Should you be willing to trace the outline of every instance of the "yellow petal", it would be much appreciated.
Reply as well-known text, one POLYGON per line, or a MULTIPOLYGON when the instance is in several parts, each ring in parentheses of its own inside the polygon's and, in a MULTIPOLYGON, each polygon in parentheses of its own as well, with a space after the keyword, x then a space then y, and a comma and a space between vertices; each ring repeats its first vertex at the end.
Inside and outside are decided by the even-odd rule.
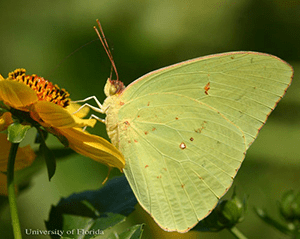
POLYGON ((2 101, 13 108, 24 110, 26 110, 28 106, 34 103, 35 102, 37 102, 38 98, 34 90, 22 83, 10 80, 0 80, 0 100, 2 101))
MULTIPOLYGON (((70 103, 70 105, 66 107, 66 109, 71 115, 74 111, 75 113, 81 106, 80 104, 72 103, 70 103)), ((80 110, 80 111, 75 114, 74 115, 80 118, 84 118, 88 113, 89 112, 89 108, 87 107, 85 107, 80 110)))
MULTIPOLYGON (((15 163, 15 170, 19 170, 26 167, 30 166, 35 158, 35 154, 33 150, 31 149, 30 145, 28 145, 24 147, 19 147, 17 153, 15 163)), ((7 139, 7 135, 5 134, 0 134, 0 149, 1 147, 0 154, 0 171, 4 172, 7 171, 7 165, 9 153, 11 145, 11 144, 7 139)))
POLYGON ((0 132, 7 129, 8 126, 12 123, 13 123, 12 117, 10 112, 6 112, 1 116, 0 117, 0 132))
MULTIPOLYGON (((81 119, 74 115, 70 114, 67 110, 60 106, 50 102, 46 101, 37 101, 32 107, 32 111, 38 115, 40 119, 42 119, 44 123, 48 124, 48 125, 56 128, 60 128, 81 127, 88 126, 92 127, 96 124, 96 120, 94 119, 81 119)), ((34 116, 32 115, 35 118, 34 116)))
POLYGON ((3 76, 0 74, 0 81, 4 80, 3 76))
POLYGON ((125 161, 124 157, 120 151, 108 141, 98 136, 90 134, 77 128, 65 128, 57 130, 68 139, 69 143, 69 147, 75 151, 83 155, 91 158, 98 162, 108 165, 110 167, 117 167, 121 172, 125 165, 125 161))

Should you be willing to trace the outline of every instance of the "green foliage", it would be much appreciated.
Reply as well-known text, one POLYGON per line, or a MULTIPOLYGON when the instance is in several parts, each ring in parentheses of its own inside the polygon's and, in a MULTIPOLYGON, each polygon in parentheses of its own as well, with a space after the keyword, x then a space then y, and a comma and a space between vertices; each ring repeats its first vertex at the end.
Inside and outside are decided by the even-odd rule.
MULTIPOLYGON (((259 0, 225 1, 215 0, 209 1, 199 0, 185 1, 177 0, 171 5, 166 1, 98 1, 92 0, 87 3, 80 0, 76 0, 71 3, 67 1, 54 2, 20 1, 3 1, 1 6, 2 32, 0 51, 2 55, 1 62, 3 76, 18 66, 27 68, 31 73, 36 73, 49 79, 72 92, 72 100, 81 99, 90 95, 96 95, 103 99, 102 88, 110 72, 110 65, 98 40, 91 43, 96 37, 92 27, 98 17, 101 21, 108 40, 114 49, 113 53, 121 80, 126 81, 126 85, 134 79, 154 69, 190 58, 213 53, 237 50, 251 50, 265 52, 279 56, 295 67, 295 81, 262 130, 257 140, 251 147, 234 183, 241 193, 249 194, 255 205, 265 205, 265 211, 273 212, 274 207, 272 200, 288 187, 299 188, 300 153, 299 148, 299 108, 300 104, 299 91, 300 83, 298 62, 300 53, 300 31, 295 31, 299 26, 299 2, 282 0, 276 1, 259 0), (76 49, 88 43, 77 52, 76 49)), ((107 170, 95 162, 77 155, 70 159, 71 150, 54 150, 57 159, 66 159, 62 161, 57 160, 58 166, 56 174, 49 184, 46 179, 47 171, 43 169, 44 160, 39 161, 39 169, 34 173, 36 162, 29 168, 16 172, 16 176, 21 175, 20 181, 33 179, 33 183, 26 193, 22 193, 18 205, 21 211, 23 227, 43 228, 43 221, 49 210, 49 205, 56 202, 61 195, 65 196, 73 192, 97 188, 105 176, 107 170)), ((279 233, 266 225, 250 210, 247 215, 247 220, 238 226, 251 238, 279 238, 279 233)), ((10 217, 5 208, 1 211, 0 228, 2 238, 12 238, 10 231, 11 226, 10 217)), ((148 238, 167 237, 165 232, 147 227, 143 237, 148 238)), ((194 238, 229 238, 227 230, 216 233, 201 233, 194 238)), ((104 127, 97 124, 93 132, 106 136, 104 127)), ((51 150, 60 144, 50 138, 47 144, 51 150)), ((193 238, 190 234, 181 234, 177 237, 193 238)), ((137 219, 131 216, 130 220, 135 224, 137 219)))
POLYGON ((129 228, 123 232, 118 235, 118 234, 114 232, 109 235, 108 239, 138 239, 142 238, 143 228, 143 224, 138 224, 140 225, 135 225, 129 228))
MULTIPOLYGON (((59 203, 51 208, 49 219, 46 223, 47 229, 52 231, 56 230, 71 231, 75 228, 78 229, 83 229, 87 231, 87 235, 83 238, 89 238, 95 231, 100 232, 97 230, 104 231, 124 221, 126 217, 134 210, 134 206, 137 202, 125 177, 121 176, 108 181, 104 187, 98 190, 82 192, 83 193, 74 194, 66 198, 61 199, 59 203)), ((134 228, 128 232, 124 232, 124 236, 119 238, 139 238, 133 235, 140 235, 142 231, 137 228, 134 228)), ((75 236, 71 238, 77 238, 82 231, 75 230, 72 235, 67 235, 68 237, 75 236)))
POLYGON ((45 142, 41 142, 40 145, 39 150, 42 155, 43 155, 47 166, 48 176, 49 182, 53 176, 54 176, 56 168, 56 160, 55 156, 52 151, 48 148, 45 142))
POLYGON ((296 192, 293 190, 289 190, 284 193, 279 204, 279 206, 280 212, 283 218, 287 221, 294 222, 299 221, 300 223, 300 192, 296 192))
POLYGON ((32 127, 29 125, 22 125, 22 124, 18 122, 14 122, 8 126, 8 141, 10 141, 12 143, 19 143, 25 138, 27 131, 32 127))
POLYGON ((237 197, 235 191, 230 199, 226 200, 221 200, 211 214, 206 218, 198 223, 196 227, 192 230, 201 231, 209 231, 216 232, 225 229, 229 229, 235 226, 239 223, 243 221, 246 212, 247 206, 246 199, 242 200, 238 197, 237 197))
POLYGON ((106 217, 94 218, 85 217, 67 214, 63 214, 63 225, 64 225, 62 230, 66 233, 63 234, 66 235, 70 238, 83 238, 85 239, 94 238, 95 236, 104 234, 104 230, 105 230, 125 221, 125 216, 118 214, 108 213, 107 212, 106 217))
POLYGON ((266 223, 270 226, 279 231, 285 234, 290 236, 292 238, 300 238, 300 193, 293 190, 287 190, 282 196, 281 200, 278 204, 279 208, 278 207, 278 212, 283 220, 283 222, 279 222, 271 216, 264 210, 259 208, 255 208, 256 214, 266 223))
POLYGON ((48 176, 49 182, 53 176, 54 176, 56 168, 56 158, 52 151, 48 148, 45 141, 48 135, 45 131, 40 128, 37 128, 38 132, 37 137, 36 135, 35 141, 36 143, 40 143, 39 150, 40 154, 44 157, 47 167, 48 176))

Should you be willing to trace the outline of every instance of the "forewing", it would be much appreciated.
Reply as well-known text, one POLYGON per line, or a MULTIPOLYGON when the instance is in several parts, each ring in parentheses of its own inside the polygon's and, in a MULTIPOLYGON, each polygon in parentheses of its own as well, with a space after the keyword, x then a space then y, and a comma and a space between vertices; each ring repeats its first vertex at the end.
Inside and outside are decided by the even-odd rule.
POLYGON ((154 71, 140 78, 128 86, 121 97, 124 101, 134 100, 147 94, 163 92, 170 92, 186 96, 200 101, 214 108, 225 116, 242 130, 245 134, 247 148, 251 144, 256 137, 258 132, 277 103, 281 99, 290 83, 293 73, 292 67, 280 59, 274 56, 266 54, 253 52, 231 52, 198 58, 154 71))
POLYGON ((149 212, 156 222, 165 230, 185 232, 210 213, 217 203, 219 199, 230 187, 244 156, 246 149, 244 133, 222 114, 206 104, 191 98, 173 93, 157 93, 143 96, 124 104, 119 111, 119 120, 120 150, 124 155, 126 162, 124 172, 138 200, 144 209, 149 212))

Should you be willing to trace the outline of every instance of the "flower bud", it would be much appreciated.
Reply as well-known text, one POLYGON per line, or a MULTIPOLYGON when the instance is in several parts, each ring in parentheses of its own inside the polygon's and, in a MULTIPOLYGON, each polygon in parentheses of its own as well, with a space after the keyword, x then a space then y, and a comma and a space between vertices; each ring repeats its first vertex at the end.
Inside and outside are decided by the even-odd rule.
POLYGON ((283 216, 285 220, 290 221, 300 220, 300 192, 295 192, 294 190, 290 190, 286 192, 283 195, 279 204, 279 207, 281 215, 283 216))
POLYGON ((229 228, 242 221, 243 220, 246 206, 244 201, 242 201, 234 194, 230 200, 225 200, 221 202, 217 209, 219 215, 219 219, 218 220, 227 228, 229 228))
POLYGON ((231 228, 244 219, 244 217, 246 209, 246 202, 244 199, 243 201, 238 198, 235 193, 233 193, 232 198, 227 200, 220 201, 220 202, 214 210, 208 217, 201 221, 199 223, 195 228, 195 230, 202 231, 219 231, 225 228, 231 228))

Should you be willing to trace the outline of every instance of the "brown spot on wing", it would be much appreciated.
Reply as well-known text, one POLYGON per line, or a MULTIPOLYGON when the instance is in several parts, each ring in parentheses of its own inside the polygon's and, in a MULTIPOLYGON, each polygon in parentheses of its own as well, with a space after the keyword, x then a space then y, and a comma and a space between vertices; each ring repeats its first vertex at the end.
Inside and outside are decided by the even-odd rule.
POLYGON ((148 133, 148 131, 143 132, 145 133, 146 136, 148 133))
POLYGON ((130 125, 131 124, 127 121, 124 121, 123 123, 124 125, 123 130, 127 130, 127 129, 130 125))
POLYGON ((145 165, 145 168, 149 167, 149 165, 145 165))
POLYGON ((185 149, 186 148, 186 144, 183 142, 182 142, 179 147, 182 149, 185 149))
POLYGON ((207 96, 208 94, 208 92, 210 88, 210 82, 209 82, 205 85, 204 89, 205 91, 204 92, 207 96))
POLYGON ((130 123, 127 121, 123 122, 124 126, 123 124, 124 128, 123 126, 124 130, 127 130, 128 127, 130 127, 130 123))
POLYGON ((197 133, 201 133, 203 129, 205 129, 206 126, 204 126, 208 123, 205 121, 203 121, 201 125, 201 128, 200 128, 193 130, 197 133))

